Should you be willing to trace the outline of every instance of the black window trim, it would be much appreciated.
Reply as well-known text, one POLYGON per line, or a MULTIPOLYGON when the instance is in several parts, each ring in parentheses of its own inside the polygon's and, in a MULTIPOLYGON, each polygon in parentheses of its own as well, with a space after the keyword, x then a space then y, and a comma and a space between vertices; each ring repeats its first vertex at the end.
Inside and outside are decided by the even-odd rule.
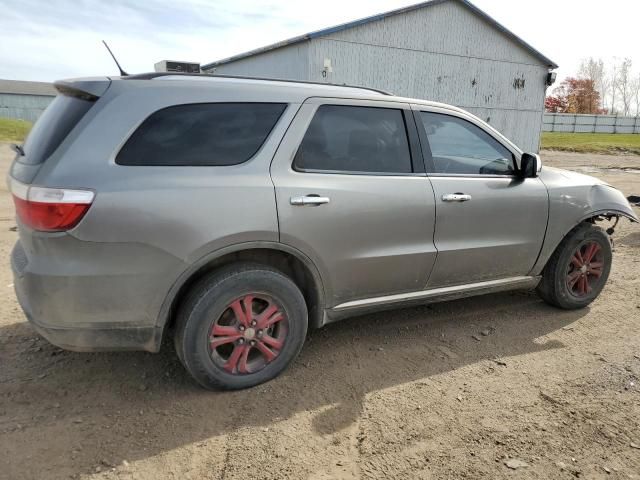
POLYGON ((463 117, 455 115, 454 112, 446 113, 439 111, 433 111, 425 109, 413 109, 414 122, 416 123, 421 144, 426 171, 426 175, 430 177, 487 178, 505 178, 509 179, 518 178, 518 165, 516 159, 516 155, 511 148, 505 145, 487 130, 463 117), (442 115, 451 117, 466 121, 480 129, 511 153, 514 170, 513 174, 472 174, 442 173, 436 172, 435 166, 428 139, 421 115, 422 112, 442 115))
POLYGON ((262 150, 269 141, 273 132, 276 128, 291 105, 291 102, 269 102, 247 101, 201 102, 190 102, 171 104, 153 111, 133 127, 130 132, 118 146, 113 156, 111 157, 114 165, 125 168, 189 168, 222 168, 237 167, 251 162, 262 150), (180 106, 207 105, 228 105, 231 104, 249 104, 256 105, 273 104, 285 106, 284 108, 267 134, 263 142, 252 155, 242 162, 228 165, 134 165, 118 163, 118 157, 121 151, 139 128, 153 115, 161 111, 180 106))
POLYGON ((426 177, 426 172, 424 166, 422 150, 420 146, 418 129, 415 123, 415 119, 410 108, 400 104, 396 106, 373 106, 368 104, 350 103, 337 103, 328 102, 317 104, 309 123, 296 149, 293 154, 291 162, 291 169, 297 173, 369 176, 414 177, 426 177), (295 165, 295 158, 307 132, 309 127, 319 108, 324 105, 369 108, 375 108, 393 110, 399 110, 402 114, 409 150, 410 158, 412 169, 412 173, 388 172, 349 171, 341 170, 315 169, 301 168, 295 165))

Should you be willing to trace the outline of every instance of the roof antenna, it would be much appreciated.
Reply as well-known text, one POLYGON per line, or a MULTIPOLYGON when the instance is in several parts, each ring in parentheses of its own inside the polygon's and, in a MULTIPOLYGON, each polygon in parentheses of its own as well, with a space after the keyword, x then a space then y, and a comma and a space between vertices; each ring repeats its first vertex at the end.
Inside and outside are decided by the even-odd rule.
POLYGON ((109 47, 106 42, 107 41, 102 40, 102 42, 105 46, 111 56, 116 64, 121 76, 125 77, 129 75, 129 74, 122 69, 119 63, 109 47))

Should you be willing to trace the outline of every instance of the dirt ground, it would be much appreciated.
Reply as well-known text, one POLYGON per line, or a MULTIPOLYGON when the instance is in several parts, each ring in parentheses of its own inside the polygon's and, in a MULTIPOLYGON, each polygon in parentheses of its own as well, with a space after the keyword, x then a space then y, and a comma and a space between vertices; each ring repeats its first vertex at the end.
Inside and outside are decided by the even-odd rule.
MULTIPOLYGON (((577 478, 640 478, 640 227, 621 220, 617 233, 612 276, 603 294, 589 309, 567 312, 549 307, 530 292, 500 294, 359 317, 312 333, 298 361, 279 379, 251 390, 229 393, 209 393, 193 384, 167 344, 160 354, 134 353, 87 354, 64 352, 41 339, 26 322, 14 296, 8 258, 16 236, 11 201, 3 184, 0 193, 0 251, 4 265, 0 271, 0 479, 307 479, 577 478)), ((626 195, 640 193, 640 157, 603 156, 545 152, 544 162, 597 175, 623 190, 626 195)), ((0 145, 2 177, 12 156, 6 145, 0 145)))

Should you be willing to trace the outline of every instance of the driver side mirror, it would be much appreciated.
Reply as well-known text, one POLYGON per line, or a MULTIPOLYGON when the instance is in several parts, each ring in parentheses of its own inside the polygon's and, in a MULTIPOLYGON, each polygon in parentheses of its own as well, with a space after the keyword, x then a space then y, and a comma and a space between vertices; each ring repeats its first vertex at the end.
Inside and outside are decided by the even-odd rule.
POLYGON ((539 154, 523 153, 521 157, 519 173, 519 178, 535 178, 540 170, 542 165, 539 154))

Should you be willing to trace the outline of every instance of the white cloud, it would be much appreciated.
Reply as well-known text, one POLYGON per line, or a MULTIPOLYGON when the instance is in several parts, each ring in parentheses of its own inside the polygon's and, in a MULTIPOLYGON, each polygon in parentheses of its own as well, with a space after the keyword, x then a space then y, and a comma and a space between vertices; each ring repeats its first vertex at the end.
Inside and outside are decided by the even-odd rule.
MULTIPOLYGON (((325 0, 318 2, 283 0, 186 0, 177 2, 114 0, 109 1, 37 0, 0 0, 0 61, 0 78, 8 78, 51 81, 58 78, 112 74, 116 73, 115 66, 100 41, 106 39, 125 70, 138 73, 152 70, 155 62, 165 58, 205 63, 304 33, 407 5, 413 2, 401 0, 325 0)), ((477 5, 560 65, 560 78, 575 72, 581 56, 632 56, 640 63, 640 46, 635 33, 637 19, 640 15, 640 1, 610 0, 605 4, 595 0, 472 0, 477 5)))

